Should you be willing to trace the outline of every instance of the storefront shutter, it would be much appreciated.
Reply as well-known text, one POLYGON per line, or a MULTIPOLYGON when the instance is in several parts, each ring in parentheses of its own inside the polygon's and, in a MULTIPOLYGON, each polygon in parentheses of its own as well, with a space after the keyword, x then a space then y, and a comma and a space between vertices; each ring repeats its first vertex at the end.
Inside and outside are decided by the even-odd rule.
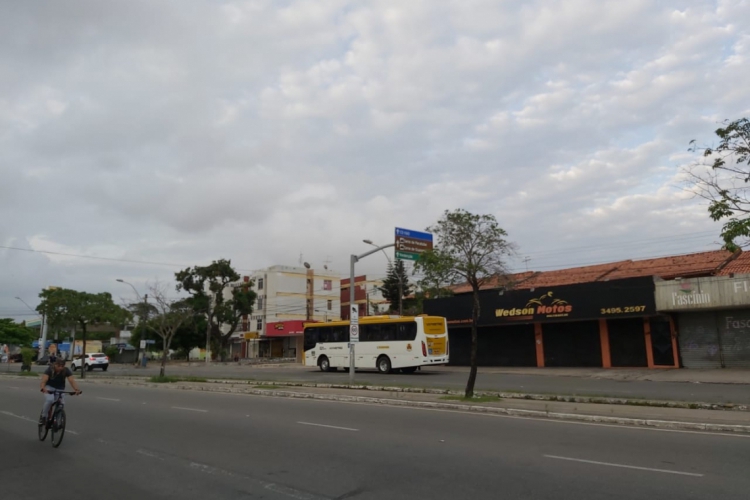
POLYGON ((744 310, 735 310, 733 311, 724 311, 717 315, 719 321, 718 328, 720 333, 723 359, 726 368, 750 368, 750 311, 744 310))
POLYGON ((719 345, 719 336, 716 326, 715 313, 710 312, 702 313, 682 313, 677 316, 678 337, 682 362, 685 368, 721 368, 721 359, 719 345))

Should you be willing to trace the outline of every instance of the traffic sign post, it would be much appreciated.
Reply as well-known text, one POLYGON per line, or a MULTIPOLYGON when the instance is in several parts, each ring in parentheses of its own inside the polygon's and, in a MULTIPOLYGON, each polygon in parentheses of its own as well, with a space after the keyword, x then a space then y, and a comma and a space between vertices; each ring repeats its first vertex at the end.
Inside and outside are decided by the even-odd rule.
POLYGON ((403 260, 410 260, 414 261, 418 260, 420 255, 425 252, 433 249, 433 234, 400 228, 395 228, 395 258, 403 260))

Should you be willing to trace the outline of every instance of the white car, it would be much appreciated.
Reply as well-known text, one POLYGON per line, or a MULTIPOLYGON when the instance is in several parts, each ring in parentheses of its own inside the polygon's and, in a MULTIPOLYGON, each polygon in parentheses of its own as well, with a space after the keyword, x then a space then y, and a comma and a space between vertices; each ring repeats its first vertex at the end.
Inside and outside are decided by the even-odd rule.
POLYGON ((109 362, 109 358, 103 353, 91 353, 84 356, 79 356, 72 362, 72 370, 75 371, 81 368, 82 361, 85 361, 85 367, 87 371, 91 371, 94 368, 100 368, 104 371, 108 370, 109 362))

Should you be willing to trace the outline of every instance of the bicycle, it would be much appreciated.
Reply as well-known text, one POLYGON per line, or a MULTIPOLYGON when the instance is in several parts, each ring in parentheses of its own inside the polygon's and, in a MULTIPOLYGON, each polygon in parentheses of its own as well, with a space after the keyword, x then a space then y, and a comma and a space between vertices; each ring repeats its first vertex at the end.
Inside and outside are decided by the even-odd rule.
POLYGON ((62 442, 64 436, 66 423, 66 415, 64 409, 64 402, 60 395, 65 394, 76 395, 76 392, 59 390, 46 391, 56 396, 47 416, 46 422, 38 424, 38 436, 40 441, 44 441, 49 431, 52 431, 51 440, 52 446, 55 448, 59 447, 62 442))

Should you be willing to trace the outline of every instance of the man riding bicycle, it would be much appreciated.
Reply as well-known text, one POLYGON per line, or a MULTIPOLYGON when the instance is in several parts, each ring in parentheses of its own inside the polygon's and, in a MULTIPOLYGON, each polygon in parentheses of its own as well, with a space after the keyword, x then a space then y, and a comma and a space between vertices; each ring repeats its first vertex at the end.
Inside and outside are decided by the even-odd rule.
MULTIPOLYGON (((81 393, 74 378, 71 370, 65 366, 65 361, 59 358, 55 363, 47 368, 42 377, 41 384, 41 392, 46 393, 45 401, 39 423, 41 424, 45 423, 51 407, 55 400, 55 396, 54 391, 61 391, 65 390, 65 383, 67 379, 77 394, 81 393)), ((59 394, 60 399, 65 395, 59 394)))

